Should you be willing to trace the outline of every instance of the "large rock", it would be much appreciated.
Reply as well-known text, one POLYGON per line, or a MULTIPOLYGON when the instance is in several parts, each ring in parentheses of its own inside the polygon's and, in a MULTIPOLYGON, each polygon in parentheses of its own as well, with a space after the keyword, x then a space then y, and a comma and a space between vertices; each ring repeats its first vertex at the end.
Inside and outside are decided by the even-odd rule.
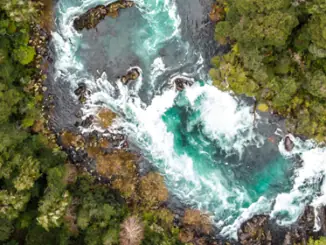
POLYGON ((284 142, 286 151, 291 152, 293 150, 294 146, 294 144, 290 137, 291 136, 286 136, 284 142))
POLYGON ((129 70, 126 75, 122 76, 121 81, 123 84, 127 85, 130 81, 134 81, 134 80, 138 79, 139 75, 140 77, 140 72, 137 68, 133 68, 129 70))
POLYGON ((260 215, 259 216, 255 216, 241 225, 241 227, 238 231, 239 242, 243 245, 267 245, 271 244, 272 240, 272 236, 271 232, 268 228, 268 224, 269 216, 260 215))
POLYGON ((193 83, 194 82, 190 80, 182 77, 179 77, 175 79, 174 80, 175 87, 177 91, 181 91, 185 89, 186 86, 191 86, 193 83))
POLYGON ((102 5, 96 6, 96 7, 89 10, 85 13, 81 15, 74 20, 74 28, 79 31, 83 30, 84 28, 89 29, 95 28, 99 23, 102 20, 107 16, 114 18, 118 16, 120 8, 121 9, 123 9, 131 7, 135 4, 131 1, 130 1, 121 0, 107 5, 106 6, 102 5))

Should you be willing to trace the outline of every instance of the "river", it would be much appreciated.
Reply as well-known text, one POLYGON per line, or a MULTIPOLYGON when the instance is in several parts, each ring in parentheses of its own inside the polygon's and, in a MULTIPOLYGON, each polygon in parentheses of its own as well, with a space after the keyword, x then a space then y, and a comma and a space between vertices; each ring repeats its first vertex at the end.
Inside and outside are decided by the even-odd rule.
MULTIPOLYGON (((80 82, 85 82, 92 92, 83 108, 84 118, 97 112, 99 108, 108 107, 120 116, 109 130, 122 132, 127 135, 130 142, 138 147, 140 151, 164 177, 170 193, 184 204, 208 212, 222 236, 236 238, 236 232, 242 222, 256 214, 269 214, 280 225, 288 225, 296 221, 304 209, 305 205, 311 204, 315 207, 326 203, 326 184, 323 180, 326 172, 326 150, 309 140, 305 142, 291 136, 296 146, 290 154, 284 148, 283 137, 285 133, 282 121, 270 115, 257 114, 254 121, 251 100, 238 98, 229 93, 222 92, 212 86, 208 76, 209 60, 212 56, 222 50, 213 40, 213 26, 209 23, 207 15, 211 2, 207 0, 135 0, 136 7, 122 11, 117 19, 107 18, 94 29, 78 33, 73 28, 73 19, 95 5, 112 3, 108 0, 58 0, 56 8, 56 28, 53 34, 53 45, 56 55, 54 66, 54 86, 59 93, 59 106, 63 109, 56 114, 58 118, 57 127, 70 127, 73 123, 73 113, 67 109, 77 104, 77 98, 73 93, 80 82), (142 73, 137 81, 127 86, 121 83, 117 77, 136 66, 142 73), (195 82, 180 93, 173 88, 173 79, 181 76, 195 82)), ((95 125, 87 129, 80 127, 79 131, 100 130, 95 125)), ((316 219, 316 230, 319 225, 316 219)))

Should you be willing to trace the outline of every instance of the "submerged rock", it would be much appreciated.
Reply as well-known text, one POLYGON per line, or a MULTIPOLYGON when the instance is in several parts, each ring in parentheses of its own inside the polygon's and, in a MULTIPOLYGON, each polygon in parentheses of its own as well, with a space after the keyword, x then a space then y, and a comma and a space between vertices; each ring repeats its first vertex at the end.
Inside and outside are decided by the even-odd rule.
POLYGON ((289 152, 291 152, 293 150, 294 146, 294 144, 292 140, 291 140, 289 136, 286 136, 284 141, 285 149, 289 152))
POLYGON ((107 16, 109 16, 113 18, 115 18, 119 15, 119 10, 122 9, 128 8, 133 6, 135 4, 131 1, 121 0, 116 2, 109 4, 105 6, 104 5, 100 5, 96 7, 89 10, 85 13, 75 19, 73 24, 75 29, 79 31, 83 30, 84 28, 89 29, 95 28, 99 23, 102 20, 107 16))

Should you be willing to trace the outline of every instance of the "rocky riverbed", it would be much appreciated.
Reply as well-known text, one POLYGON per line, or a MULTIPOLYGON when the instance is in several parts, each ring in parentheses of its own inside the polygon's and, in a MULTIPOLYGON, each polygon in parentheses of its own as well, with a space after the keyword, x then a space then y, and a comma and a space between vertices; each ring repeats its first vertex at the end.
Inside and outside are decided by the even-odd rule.
MULTIPOLYGON (((92 88, 88 88, 84 82, 77 85, 68 84, 64 76, 54 79, 55 67, 50 65, 48 69, 50 75, 45 84, 45 94, 51 100, 50 121, 51 128, 57 133, 58 141, 69 154, 72 161, 97 176, 96 161, 97 156, 118 151, 132 152, 137 155, 137 146, 128 141, 128 136, 106 130, 117 115, 111 111, 99 111, 93 115, 84 117, 82 110, 86 101, 93 93, 92 88), (103 125, 103 132, 95 130, 82 134, 81 130, 92 128, 94 124, 103 125), (75 91, 70 94, 66 91, 75 91)), ((310 236, 325 235, 325 226, 317 233, 312 232, 315 219, 315 214, 312 208, 307 207, 305 212, 297 223, 288 228, 282 228, 277 226, 274 221, 263 215, 256 216, 242 224, 238 232, 240 244, 306 244, 310 236)), ((209 68, 209 58, 216 54, 226 51, 228 47, 217 46, 213 39, 214 29, 208 15, 212 2, 207 0, 187 1, 177 0, 181 16, 186 16, 181 23, 182 34, 203 56, 205 70, 209 68)), ((107 72, 108 81, 114 78, 127 86, 132 86, 133 81, 137 80, 140 75, 141 71, 136 68, 129 69, 133 66, 141 66, 142 62, 133 54, 126 56, 117 56, 121 59, 110 58, 110 53, 103 52, 104 44, 98 46, 96 42, 94 47, 82 48, 81 56, 93 57, 85 60, 85 66, 92 76, 96 78, 100 77, 99 70, 107 72)), ((75 19, 74 24, 76 30, 81 31, 86 39, 98 40, 109 31, 115 36, 114 30, 106 28, 108 18, 126 18, 129 14, 137 16, 141 13, 135 8, 122 10, 119 17, 116 16, 120 8, 132 7, 132 2, 123 1, 114 4, 102 5, 89 10, 75 19)), ((278 151, 276 144, 286 133, 283 122, 279 117, 265 113, 260 113, 271 125, 260 125, 260 131, 267 137, 271 137, 272 144, 268 144, 266 150, 269 153, 264 156, 257 156, 258 160, 253 165, 264 161, 278 151), (283 129, 283 135, 279 136, 273 135, 277 127, 283 129)), ((187 86, 193 85, 190 80, 178 78, 174 80, 176 90, 181 91, 187 86)), ((172 197, 169 206, 181 215, 184 207, 176 198, 172 197)), ((172 62, 173 56, 169 55, 170 49, 164 47, 159 51, 165 62, 172 62)), ((51 60, 57 58, 50 43, 49 47, 51 60)), ((292 151, 293 143, 287 138, 286 142, 287 150, 292 151)), ((172 69, 162 76, 170 77, 177 71, 172 69)), ((319 218, 323 221, 325 211, 321 209, 319 218)), ((245 153, 244 158, 252 159, 251 155, 245 153)), ((251 99, 246 98, 249 104, 255 105, 251 99)), ((146 167, 140 165, 144 169, 151 165, 147 162, 146 167)), ((111 182, 109 178, 104 181, 111 182)), ((158 89, 154 86, 153 90, 158 89)))

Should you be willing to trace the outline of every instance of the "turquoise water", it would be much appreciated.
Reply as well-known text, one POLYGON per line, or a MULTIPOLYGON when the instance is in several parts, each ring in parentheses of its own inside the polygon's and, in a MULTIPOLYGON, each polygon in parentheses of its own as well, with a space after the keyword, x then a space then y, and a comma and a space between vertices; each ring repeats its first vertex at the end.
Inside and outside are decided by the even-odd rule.
MULTIPOLYGON (((137 8, 123 11, 118 19, 107 19, 94 30, 78 33, 73 30, 72 23, 74 17, 99 4, 111 2, 103 0, 60 0, 57 6, 57 30, 54 34, 54 43, 57 53, 55 81, 66 81, 74 91, 79 81, 86 82, 92 93, 83 109, 86 117, 104 106, 116 111, 120 116, 109 130, 124 132, 128 137, 164 176, 171 195, 175 196, 185 204, 209 213, 222 235, 235 237, 237 229, 242 222, 256 214, 271 214, 281 226, 293 223, 303 211, 304 205, 311 203, 315 206, 324 203, 326 187, 321 177, 326 171, 326 157, 325 150, 316 146, 312 141, 303 142, 298 139, 292 138, 296 145, 293 153, 286 153, 282 142, 269 142, 268 138, 273 135, 277 141, 281 138, 274 134, 278 125, 269 123, 267 119, 258 115, 254 124, 250 105, 228 93, 224 93, 211 86, 201 54, 182 33, 182 20, 191 18, 191 13, 187 16, 179 16, 177 2, 172 0, 136 0, 137 8), (141 78, 130 86, 125 86, 115 77, 133 66, 137 66, 142 72, 141 78), (177 76, 183 76, 193 79, 195 84, 181 92, 175 92, 172 80, 177 76), (303 159, 302 165, 298 165, 293 159, 299 156, 303 159)), ((98 129, 95 124, 89 130, 98 129)))

